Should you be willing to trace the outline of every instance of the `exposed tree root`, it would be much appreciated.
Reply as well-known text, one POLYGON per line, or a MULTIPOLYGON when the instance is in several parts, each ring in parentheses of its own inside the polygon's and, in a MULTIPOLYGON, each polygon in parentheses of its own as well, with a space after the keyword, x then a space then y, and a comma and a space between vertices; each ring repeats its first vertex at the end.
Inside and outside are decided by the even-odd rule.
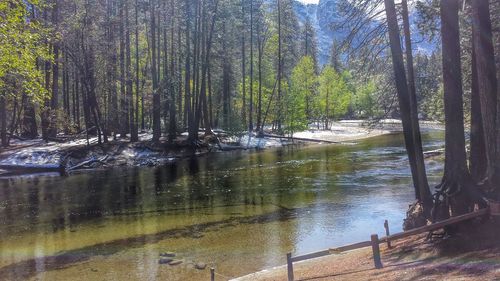
POLYGON ((410 205, 408 210, 406 214, 406 217, 403 222, 403 230, 405 231, 426 225, 428 220, 426 214, 425 216, 424 208, 422 203, 418 201, 417 201, 410 205))

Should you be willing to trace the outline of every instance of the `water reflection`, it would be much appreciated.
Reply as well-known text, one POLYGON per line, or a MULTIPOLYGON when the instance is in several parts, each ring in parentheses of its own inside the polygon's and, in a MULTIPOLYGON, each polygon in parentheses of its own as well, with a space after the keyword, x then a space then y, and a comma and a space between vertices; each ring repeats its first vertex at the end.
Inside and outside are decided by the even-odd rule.
MULTIPOLYGON (((193 270, 188 261, 200 261, 217 264, 219 272, 228 276, 234 276, 283 263, 282 258, 287 251, 302 253, 351 242, 366 240, 368 233, 383 231, 382 223, 385 218, 395 223, 390 227, 397 231, 407 205, 413 198, 407 161, 400 134, 366 140, 356 145, 319 146, 298 149, 293 147, 249 153, 240 151, 215 154, 200 158, 193 158, 156 168, 116 169, 77 174, 66 177, 50 176, 8 178, 0 179, 0 279, 23 279, 34 277, 50 280, 82 279, 91 280, 100 277, 99 272, 109 272, 107 279, 116 280, 133 279, 206 280, 206 273, 193 270), (171 250, 181 254, 186 265, 175 268, 158 266, 158 252, 171 250)), ((434 149, 442 145, 442 133, 424 134, 426 149, 434 149)), ((442 167, 440 161, 427 162, 431 180, 438 180, 442 167)))

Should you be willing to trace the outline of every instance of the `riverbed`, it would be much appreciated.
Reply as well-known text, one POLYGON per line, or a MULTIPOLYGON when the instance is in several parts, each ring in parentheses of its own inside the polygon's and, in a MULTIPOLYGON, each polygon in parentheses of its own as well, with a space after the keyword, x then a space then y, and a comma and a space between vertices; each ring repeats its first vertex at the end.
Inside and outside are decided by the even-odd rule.
MULTIPOLYGON (((194 268, 194 263, 204 263, 215 267, 220 279, 224 280, 285 263, 285 253, 300 254, 367 239, 371 233, 383 234, 383 220, 388 219, 394 232, 400 230, 405 211, 414 198, 409 168, 401 134, 390 134, 346 144, 272 148, 264 151, 237 151, 216 153, 166 164, 160 167, 130 167, 78 173, 67 176, 49 174, 0 178, 0 280, 209 280, 208 268, 202 271, 194 268), (175 266, 159 264, 159 254, 172 251, 183 263, 175 266)), ((434 150, 443 146, 443 131, 428 131, 423 136, 425 150, 434 150)), ((439 182, 443 167, 441 161, 429 158, 426 163, 431 185, 439 182)))

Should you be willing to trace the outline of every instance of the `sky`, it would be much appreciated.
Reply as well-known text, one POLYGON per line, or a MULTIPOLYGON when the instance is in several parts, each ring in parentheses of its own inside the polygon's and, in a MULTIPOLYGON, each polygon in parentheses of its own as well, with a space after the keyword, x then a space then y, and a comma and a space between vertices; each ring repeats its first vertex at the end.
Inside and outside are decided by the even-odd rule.
POLYGON ((297 0, 300 2, 307 4, 316 4, 320 1, 318 0, 297 0))

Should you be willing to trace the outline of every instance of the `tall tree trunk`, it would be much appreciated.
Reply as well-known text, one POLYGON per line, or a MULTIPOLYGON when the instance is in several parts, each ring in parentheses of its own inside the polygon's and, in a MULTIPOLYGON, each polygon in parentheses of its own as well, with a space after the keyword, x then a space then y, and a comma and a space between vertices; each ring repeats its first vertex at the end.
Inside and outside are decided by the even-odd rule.
POLYGON ((249 132, 253 132, 253 65, 254 67, 253 58, 253 0, 249 0, 250 2, 250 81, 249 112, 249 121, 248 128, 249 132))
POLYGON ((3 147, 7 147, 9 144, 8 145, 7 132, 7 113, 5 93, 1 93, 0 96, 0 135, 1 143, 3 147))
POLYGON ((492 28, 489 10, 489 0, 472 0, 473 22, 473 44, 475 52, 474 56, 477 76, 477 82, 482 118, 483 131, 486 150, 486 162, 485 181, 494 187, 500 178, 500 133, 499 128, 500 117, 497 111, 500 106, 498 103, 497 88, 497 82, 494 50, 492 38, 492 28))
MULTIPOLYGON (((476 64, 476 54, 474 42, 472 44, 472 67, 471 74, 472 72, 471 83, 471 108, 470 149, 469 168, 472 179, 476 184, 482 182, 485 177, 488 163, 486 154, 487 154, 485 145, 483 128, 481 110, 478 81, 479 81, 476 64)), ((472 29, 472 40, 475 41, 476 33, 475 28, 472 29)))
MULTIPOLYGON (((63 108, 65 113, 65 117, 70 121, 71 115, 69 104, 69 91, 68 70, 68 56, 66 51, 64 51, 63 54, 63 69, 62 73, 63 75, 62 79, 63 89, 63 108)), ((65 133, 69 133, 67 128, 70 126, 65 126, 65 133)))
POLYGON ((200 41, 202 36, 200 36, 201 32, 201 1, 197 0, 195 6, 195 10, 193 38, 194 43, 193 50, 193 60, 192 73, 193 77, 192 79, 193 85, 191 93, 190 102, 190 115, 188 125, 188 140, 191 142, 198 140, 198 121, 196 120, 197 110, 197 105, 199 85, 199 67, 200 41))
POLYGON ((203 114, 205 130, 205 134, 211 134, 212 132, 211 126, 209 118, 207 96, 207 73, 209 64, 212 41, 217 15, 218 1, 216 0, 214 4, 210 26, 208 24, 206 15, 207 11, 205 5, 203 8, 202 18, 205 23, 203 28, 204 32, 204 37, 202 46, 203 50, 202 59, 203 57, 202 65, 201 84, 199 101, 195 121, 197 127, 201 119, 201 114, 203 114), (206 30, 210 27, 210 30, 206 30))
POLYGON ((171 18, 171 25, 170 36, 171 40, 170 57, 170 88, 169 117, 169 132, 168 136, 169 142, 173 142, 175 139, 177 134, 176 121, 176 104, 175 97, 176 99, 175 82, 175 72, 174 49, 175 49, 174 38, 175 22, 174 15, 176 14, 174 2, 175 1, 171 0, 171 7, 172 11, 171 18))
POLYGON ((282 34, 281 25, 281 9, 280 0, 277 0, 278 18, 278 71, 277 75, 278 77, 277 82, 278 80, 278 86, 277 107, 278 107, 277 118, 276 123, 277 121, 277 129, 279 133, 281 133, 282 119, 282 115, 283 107, 281 99, 282 99, 282 81, 281 83, 282 77, 282 43, 281 32, 282 34))
POLYGON ((185 78, 184 85, 185 83, 184 90, 185 94, 184 101, 184 127, 188 127, 191 122, 191 67, 190 63, 191 53, 191 39, 190 35, 191 23, 191 19, 190 0, 186 0, 185 3, 186 27, 186 40, 185 63, 185 78))
POLYGON ((139 72, 139 68, 140 64, 139 59, 139 36, 138 5, 138 0, 135 0, 135 109, 133 105, 134 103, 132 98, 131 103, 130 117, 131 123, 130 122, 131 134, 131 142, 135 142, 139 140, 138 136, 139 106, 139 91, 140 93, 139 84, 140 86, 139 79, 140 79, 139 72))
MULTIPOLYGON (((415 144, 412 126, 412 118, 410 106, 410 99, 409 95, 401 46, 400 42, 399 31, 395 6, 393 0, 385 0, 385 5, 388 25, 391 50, 396 85, 403 127, 406 148, 408 155, 415 190, 416 198, 423 204, 425 212, 429 214, 432 203, 429 196, 427 197, 422 197, 421 192, 421 186, 424 186, 420 181, 419 173, 417 169, 415 152, 416 154, 416 144, 415 144)), ((430 196, 430 194, 427 186, 427 191, 430 196)))
MULTIPOLYGON (((247 115, 246 108, 246 54, 245 33, 244 30, 241 34, 241 43, 242 75, 242 119, 243 125, 245 125, 247 121, 246 116, 247 115)), ((245 5, 245 0, 242 0, 241 4, 242 6, 242 16, 243 26, 246 27, 245 25, 246 23, 245 19, 246 17, 244 5, 245 5)))
POLYGON ((120 1, 119 8, 119 44, 120 54, 119 52, 120 60, 120 108, 118 112, 119 128, 121 138, 125 138, 128 130, 127 129, 128 124, 127 120, 124 116, 125 107, 127 94, 126 92, 127 78, 126 61, 125 56, 125 44, 126 46, 125 37, 125 14, 124 16, 125 9, 125 5, 124 1, 120 1))
POLYGON ((326 94, 326 100, 325 117, 325 130, 327 130, 329 125, 328 123, 329 119, 329 89, 327 89, 326 94))
MULTIPOLYGON (((182 59, 182 47, 181 49, 182 43, 182 32, 181 23, 179 22, 177 26, 177 57, 176 61, 177 63, 177 77, 176 77, 178 85, 177 90, 177 109, 176 118, 177 124, 181 124, 183 120, 182 121, 183 116, 182 114, 183 110, 182 103, 183 102, 182 98, 183 94, 182 81, 183 66, 182 59)), ((179 13, 181 12, 180 10, 179 13)))
POLYGON ((128 4, 129 0, 124 0, 125 4, 125 41, 126 63, 126 96, 124 100, 125 104, 123 106, 123 112, 124 128, 123 133, 131 133, 130 141, 134 142, 138 141, 137 134, 134 134, 134 137, 132 137, 132 131, 134 116, 133 111, 133 89, 132 66, 131 52, 130 31, 129 8, 128 4))
POLYGON ((257 42, 258 46, 258 82, 259 84, 258 89, 257 122, 257 130, 261 136, 262 132, 263 132, 262 121, 262 68, 263 50, 264 44, 262 36, 262 24, 260 21, 257 28, 258 38, 257 42))
POLYGON ((161 109, 160 105, 161 101, 158 86, 157 65, 156 48, 157 50, 156 41, 156 30, 155 7, 155 0, 150 0, 151 14, 151 33, 152 63, 151 68, 152 72, 153 86, 153 137, 152 142, 159 142, 161 134, 161 118, 160 113, 161 109))
POLYGON ((222 71, 222 97, 223 109, 222 113, 223 117, 223 124, 224 128, 230 128, 230 100, 231 92, 230 94, 231 86, 230 68, 231 66, 229 60, 229 54, 227 48, 227 38, 226 27, 226 23, 224 20, 223 25, 223 35, 224 37, 222 43, 223 54, 222 71))
POLYGON ((445 165, 443 178, 441 183, 439 189, 444 192, 446 199, 450 201, 452 215, 457 215, 465 213, 470 210, 470 204, 469 200, 464 193, 470 183, 470 176, 467 168, 466 161, 463 106, 463 98, 460 49, 459 18, 458 14, 460 5, 459 0, 441 0, 440 4, 441 22, 442 49, 445 120, 445 165))
MULTIPOLYGON (((108 59, 109 63, 107 76, 109 80, 108 91, 108 108, 106 132, 103 134, 109 134, 113 133, 113 138, 116 140, 119 128, 119 111, 118 106, 117 77, 117 51, 115 48, 115 36, 116 20, 115 1, 108 1, 108 47, 109 57, 108 59)), ((120 38, 120 51, 122 47, 122 41, 120 38)), ((120 84, 122 84, 122 77, 120 74, 120 84)), ((121 66, 121 60, 120 63, 120 72, 122 71, 121 66)), ((76 79, 76 80, 78 84, 78 79, 76 79)))
MULTIPOLYGON (((52 82, 52 94, 50 104, 49 131, 48 133, 50 137, 56 137, 58 129, 58 116, 59 94, 59 42, 55 41, 53 44, 53 52, 54 60, 52 66, 53 79, 52 82)), ((53 24, 56 28, 58 25, 59 9, 59 5, 58 0, 55 0, 53 8, 52 21, 53 24)))
MULTIPOLYGON (((45 99, 42 110, 41 115, 41 123, 42 139, 47 140, 49 136, 49 129, 50 121, 49 123, 50 111, 50 104, 49 99, 45 99)), ((51 75, 51 65, 50 60, 45 60, 43 68, 44 74, 44 87, 47 92, 51 92, 51 86, 50 88, 51 83, 50 79, 51 75)), ((48 23, 48 9, 43 9, 43 20, 48 23)), ((45 42, 50 52, 51 50, 51 45, 47 42, 45 42)))
POLYGON ((78 130, 81 130, 81 123, 80 119, 81 115, 80 104, 80 95, 81 91, 80 80, 80 75, 78 75, 78 71, 75 66, 74 76, 75 82, 75 119, 76 117, 75 122, 77 125, 78 130))
POLYGON ((404 31, 405 37, 406 61, 407 65, 406 65, 408 77, 408 90, 410 106, 411 124, 413 139, 415 150, 415 166, 418 192, 419 198, 426 206, 430 206, 432 203, 432 199, 427 178, 423 154, 422 142, 419 123, 418 112, 418 107, 416 94, 415 79, 413 64, 413 59, 411 38, 409 18, 407 3, 407 0, 402 0, 402 8, 404 31))

